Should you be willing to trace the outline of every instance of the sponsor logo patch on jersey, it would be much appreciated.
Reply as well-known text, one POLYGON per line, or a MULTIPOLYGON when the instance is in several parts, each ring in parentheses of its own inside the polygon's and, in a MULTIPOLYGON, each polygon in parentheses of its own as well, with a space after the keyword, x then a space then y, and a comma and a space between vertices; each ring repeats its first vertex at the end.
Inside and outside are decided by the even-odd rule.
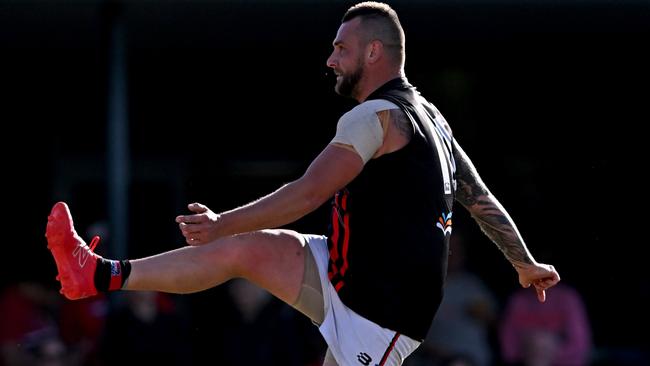
POLYGON ((441 216, 438 218, 438 222, 436 222, 436 227, 438 227, 443 233, 443 235, 450 235, 452 231, 452 212, 449 212, 446 216, 444 212, 443 212, 441 216))

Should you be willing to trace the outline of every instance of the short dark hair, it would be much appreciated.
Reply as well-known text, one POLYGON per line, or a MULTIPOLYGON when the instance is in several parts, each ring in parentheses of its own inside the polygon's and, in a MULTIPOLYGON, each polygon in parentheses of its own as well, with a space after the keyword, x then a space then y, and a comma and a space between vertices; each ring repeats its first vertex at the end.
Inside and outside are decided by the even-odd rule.
POLYGON ((387 4, 378 2, 371 1, 367 1, 356 4, 349 8, 342 18, 342 22, 345 22, 359 16, 364 16, 371 15, 387 17, 387 18, 394 17, 395 20, 397 20, 397 16, 395 11, 387 4))
POLYGON ((405 43, 405 37, 404 32, 396 12, 388 4, 371 1, 359 3, 349 8, 344 15, 341 22, 344 23, 355 18, 360 18, 362 25, 370 32, 366 34, 363 41, 369 42, 375 39, 380 40, 386 47, 396 50, 392 54, 402 65, 404 61, 405 43))

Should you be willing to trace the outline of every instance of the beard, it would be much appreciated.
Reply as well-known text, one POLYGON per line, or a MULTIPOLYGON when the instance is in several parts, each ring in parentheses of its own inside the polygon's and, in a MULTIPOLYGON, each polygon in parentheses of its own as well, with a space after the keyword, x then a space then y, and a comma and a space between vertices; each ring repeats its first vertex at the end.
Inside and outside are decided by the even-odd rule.
POLYGON ((355 71, 348 75, 341 75, 340 79, 337 83, 335 87, 335 91, 340 95, 353 98, 357 94, 357 90, 358 84, 363 75, 364 71, 363 64, 359 62, 355 71))

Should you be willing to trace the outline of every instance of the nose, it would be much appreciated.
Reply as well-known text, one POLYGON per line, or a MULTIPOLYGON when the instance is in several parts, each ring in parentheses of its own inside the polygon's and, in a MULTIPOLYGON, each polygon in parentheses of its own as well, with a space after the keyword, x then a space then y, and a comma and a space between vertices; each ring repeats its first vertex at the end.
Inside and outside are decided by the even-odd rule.
POLYGON ((332 52, 332 54, 327 58, 326 62, 326 66, 330 68, 335 68, 336 66, 335 58, 334 56, 334 52, 332 52))

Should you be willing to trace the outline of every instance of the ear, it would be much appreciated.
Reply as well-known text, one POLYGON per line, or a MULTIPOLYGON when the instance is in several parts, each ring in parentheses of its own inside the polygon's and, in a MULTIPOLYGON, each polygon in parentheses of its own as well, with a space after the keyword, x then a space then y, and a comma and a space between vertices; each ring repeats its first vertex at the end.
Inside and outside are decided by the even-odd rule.
POLYGON ((366 57, 369 63, 374 63, 378 61, 381 57, 383 53, 383 45, 381 41, 377 40, 373 40, 368 44, 367 49, 366 57))

